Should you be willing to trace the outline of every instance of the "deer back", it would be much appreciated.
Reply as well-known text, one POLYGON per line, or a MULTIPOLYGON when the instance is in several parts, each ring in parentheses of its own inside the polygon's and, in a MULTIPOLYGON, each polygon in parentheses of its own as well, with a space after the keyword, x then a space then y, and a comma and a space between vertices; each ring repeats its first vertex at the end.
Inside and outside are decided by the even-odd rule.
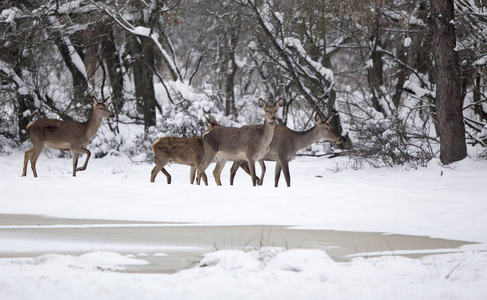
POLYGON ((166 137, 162 137, 157 139, 152 145, 152 149, 156 157, 164 157, 170 161, 180 164, 189 165, 194 165, 195 162, 200 162, 204 155, 203 142, 201 138, 166 137))
POLYGON ((261 124, 261 126, 247 126, 239 128, 227 127, 215 127, 204 135, 204 143, 216 152, 219 152, 227 160, 246 160, 246 153, 253 150, 257 145, 256 141, 254 141, 254 137, 263 134, 264 128, 261 124))
POLYGON ((39 119, 31 123, 27 128, 28 135, 33 144, 43 144, 55 149, 65 150, 70 149, 72 145, 84 145, 88 144, 91 138, 86 135, 84 124, 74 121, 66 121, 42 118, 44 119, 39 119))

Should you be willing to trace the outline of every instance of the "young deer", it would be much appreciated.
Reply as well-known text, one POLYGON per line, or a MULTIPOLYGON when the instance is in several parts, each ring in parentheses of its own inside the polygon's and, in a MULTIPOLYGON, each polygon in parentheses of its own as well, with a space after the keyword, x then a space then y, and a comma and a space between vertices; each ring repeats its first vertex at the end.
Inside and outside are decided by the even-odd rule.
POLYGON ((227 160, 238 161, 247 161, 249 166, 253 186, 256 186, 255 166, 255 162, 263 158, 266 152, 269 151, 269 145, 272 139, 274 132, 277 111, 283 104, 282 98, 274 105, 268 105, 261 99, 259 99, 259 106, 265 110, 265 121, 263 126, 244 126, 239 128, 227 127, 218 127, 208 132, 203 136, 204 146, 204 158, 201 164, 198 168, 197 184, 199 184, 202 175, 214 158, 218 157, 217 165, 213 172, 217 185, 221 185, 219 178, 224 165, 227 160))
POLYGON ((59 150, 71 150, 73 154, 73 171, 72 175, 76 177, 76 171, 82 171, 86 169, 91 153, 86 147, 99 129, 103 118, 111 119, 115 116, 108 108, 106 104, 108 97, 100 104, 94 96, 92 100, 93 106, 92 112, 88 121, 83 123, 74 121, 66 121, 42 118, 34 121, 27 126, 27 133, 33 145, 33 147, 25 152, 22 176, 26 176, 26 172, 28 161, 30 160, 34 177, 37 177, 36 166, 36 162, 39 156, 46 146, 59 150), (87 154, 86 159, 82 167, 77 168, 78 158, 80 154, 87 154))
MULTIPOLYGON (((156 166, 152 169, 150 182, 154 182, 157 175, 160 171, 166 176, 168 185, 171 183, 171 175, 165 170, 164 166, 169 162, 191 166, 190 173, 190 183, 193 184, 197 167, 201 162, 204 156, 203 140, 199 137, 190 138, 178 137, 163 137, 157 139, 152 145, 152 150, 155 156, 155 162, 156 166)), ((220 125, 213 116, 210 120, 205 116, 207 122, 210 130, 220 125)), ((208 184, 206 174, 203 174, 203 180, 207 186, 208 184)))
MULTIPOLYGON (((270 150, 265 155, 263 159, 260 163, 263 164, 263 160, 270 161, 276 161, 275 174, 275 186, 277 188, 280 176, 281 168, 283 173, 288 187, 290 187, 290 181, 289 162, 294 159, 296 152, 301 149, 305 148, 309 146, 322 138, 333 142, 337 144, 341 144, 341 138, 335 131, 330 123, 332 116, 326 120, 322 119, 317 113, 315 116, 316 125, 312 128, 306 131, 300 132, 294 131, 284 126, 276 126, 273 139, 270 145, 270 150)), ((235 161, 230 171, 230 184, 233 185, 234 178, 239 166, 249 174, 251 173, 246 163, 247 162, 235 161)), ((265 167, 263 167, 263 172, 259 184, 263 184, 263 178, 265 171, 265 167)))

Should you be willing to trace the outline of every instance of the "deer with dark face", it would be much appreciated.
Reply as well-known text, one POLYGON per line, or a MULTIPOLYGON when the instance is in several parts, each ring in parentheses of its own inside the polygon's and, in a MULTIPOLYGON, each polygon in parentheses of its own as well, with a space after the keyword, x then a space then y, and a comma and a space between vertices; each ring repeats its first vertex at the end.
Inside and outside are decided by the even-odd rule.
MULTIPOLYGON (((255 162, 263 158, 269 149, 269 145, 274 134, 275 123, 277 119, 277 112, 284 102, 281 98, 275 105, 268 105, 261 99, 259 99, 259 106, 265 111, 265 120, 263 126, 244 126, 239 128, 229 127, 218 127, 208 132, 203 136, 205 157, 198 169, 197 185, 202 175, 212 161, 217 157, 218 161, 214 171, 215 179, 219 178, 219 175, 226 161, 247 161, 249 166, 253 186, 256 186, 255 166, 255 162)), ((217 184, 221 186, 221 182, 217 180, 217 184)))
MULTIPOLYGON (((285 126, 276 126, 273 138, 270 144, 270 150, 264 156, 260 163, 264 165, 263 161, 276 161, 275 174, 275 187, 278 186, 281 170, 282 170, 288 187, 290 187, 291 179, 289 169, 289 162, 294 159, 297 151, 307 147, 321 139, 329 140, 337 144, 341 144, 341 139, 334 129, 330 122, 333 116, 326 120, 321 118, 319 114, 315 114, 316 125, 312 128, 306 131, 300 132, 291 130, 285 126)), ((230 184, 233 185, 234 177, 240 165, 247 173, 251 173, 245 161, 235 161, 230 172, 230 184)), ((265 166, 262 168, 263 172, 259 184, 262 184, 265 171, 265 166)))
MULTIPOLYGON (((188 165, 191 167, 190 172, 190 184, 193 184, 197 167, 201 162, 204 156, 204 152, 203 141, 201 137, 186 138, 184 137, 163 137, 157 139, 152 145, 152 150, 154 154, 156 166, 152 169, 150 182, 154 182, 157 175, 160 171, 166 176, 168 185, 171 183, 171 176, 164 167, 169 162, 173 162, 179 164, 188 165)), ((213 116, 209 119, 205 117, 210 130, 220 125, 213 116)), ((202 178, 206 185, 208 185, 206 174, 203 174, 202 178)))
POLYGON ((93 107, 91 115, 87 122, 66 121, 42 118, 34 121, 27 126, 27 130, 28 136, 34 146, 25 152, 22 176, 26 176, 28 162, 30 161, 34 177, 37 177, 36 166, 37 159, 45 147, 60 150, 71 150, 73 155, 73 170, 72 175, 75 176, 77 171, 82 171, 86 169, 91 153, 86 147, 97 132, 103 119, 110 119, 115 116, 108 108, 106 104, 108 97, 100 103, 94 96, 92 100, 93 107), (86 154, 86 159, 82 167, 77 168, 78 158, 80 154, 86 154))

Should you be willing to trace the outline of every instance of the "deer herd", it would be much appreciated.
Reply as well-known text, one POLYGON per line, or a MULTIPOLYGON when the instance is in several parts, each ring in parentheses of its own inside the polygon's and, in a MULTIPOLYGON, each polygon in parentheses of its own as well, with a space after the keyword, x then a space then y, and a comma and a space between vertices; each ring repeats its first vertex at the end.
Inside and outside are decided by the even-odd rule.
MULTIPOLYGON (((315 117, 316 125, 307 131, 294 131, 282 125, 276 125, 278 109, 282 106, 284 101, 280 99, 275 105, 268 105, 260 98, 258 103, 265 113, 264 123, 260 125, 249 125, 238 128, 234 127, 223 127, 213 118, 205 118, 209 128, 201 137, 186 138, 180 137, 166 137, 158 138, 152 145, 152 149, 155 159, 155 166, 151 172, 150 182, 154 182, 160 171, 167 177, 167 183, 171 184, 171 176, 164 167, 169 162, 190 166, 190 183, 200 184, 201 178, 207 186, 208 181, 205 171, 216 158, 216 165, 212 173, 217 185, 221 185, 220 175, 226 161, 233 161, 230 173, 230 184, 233 185, 235 175, 240 167, 251 176, 253 186, 262 185, 266 169, 264 161, 276 161, 275 169, 274 186, 278 186, 280 175, 282 170, 288 188, 291 184, 289 162, 293 160, 298 150, 305 148, 321 139, 325 139, 337 144, 341 143, 341 139, 330 123, 331 117, 324 119, 317 113, 315 117), (261 169, 260 179, 256 174, 255 162, 260 163, 261 169)), ((91 153, 86 147, 97 132, 103 119, 110 119, 115 116, 108 108, 106 104, 108 97, 100 103, 94 96, 92 100, 93 106, 91 115, 87 122, 83 122, 54 120, 45 118, 34 121, 27 126, 27 134, 32 143, 33 147, 25 152, 22 176, 26 176, 28 162, 30 161, 34 177, 37 177, 36 164, 38 157, 47 146, 54 149, 63 150, 70 150, 73 154, 73 168, 72 175, 76 177, 76 172, 85 170, 87 166, 91 153), (86 159, 82 167, 77 167, 79 154, 86 154, 86 159)))

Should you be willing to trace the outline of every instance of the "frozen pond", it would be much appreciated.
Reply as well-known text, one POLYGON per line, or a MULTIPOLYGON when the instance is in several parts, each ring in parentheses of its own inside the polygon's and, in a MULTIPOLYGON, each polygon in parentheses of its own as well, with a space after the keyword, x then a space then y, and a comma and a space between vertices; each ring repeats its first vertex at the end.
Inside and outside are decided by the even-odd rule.
POLYGON ((141 222, 53 218, 31 215, 2 214, 0 218, 0 257, 15 257, 36 256, 49 253, 57 253, 78 255, 93 251, 112 251, 146 260, 151 263, 147 265, 128 267, 127 272, 146 272, 169 273, 195 266, 204 254, 212 251, 234 249, 238 250, 259 248, 269 246, 291 249, 322 249, 335 261, 344 261, 357 256, 404 255, 415 258, 428 254, 463 251, 457 248, 472 243, 466 242, 416 236, 378 233, 296 229, 286 226, 221 226, 194 224, 150 222, 141 222))

